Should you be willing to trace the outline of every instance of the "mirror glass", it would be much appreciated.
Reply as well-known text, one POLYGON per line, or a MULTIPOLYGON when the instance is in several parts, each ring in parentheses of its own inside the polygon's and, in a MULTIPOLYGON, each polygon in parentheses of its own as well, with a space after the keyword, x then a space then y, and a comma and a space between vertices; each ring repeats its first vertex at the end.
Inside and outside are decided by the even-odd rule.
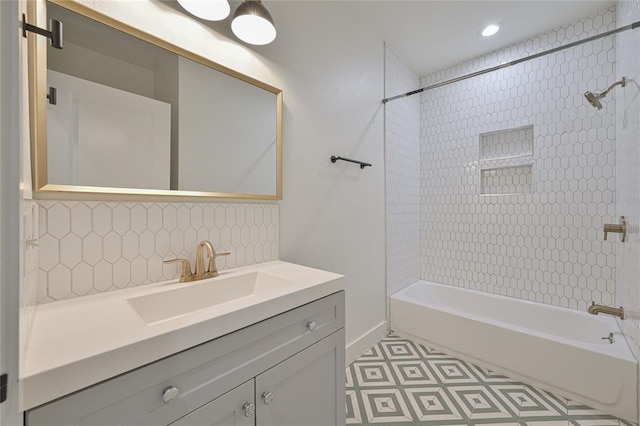
POLYGON ((46 184, 58 187, 90 187, 92 192, 121 188, 178 192, 186 191, 244 198, 280 198, 281 122, 281 91, 270 86, 224 69, 205 59, 165 44, 161 48, 152 38, 147 41, 128 34, 124 25, 113 28, 69 9, 74 2, 47 2, 47 18, 61 20, 64 26, 63 50, 47 46, 46 71, 48 101, 46 108, 46 184))

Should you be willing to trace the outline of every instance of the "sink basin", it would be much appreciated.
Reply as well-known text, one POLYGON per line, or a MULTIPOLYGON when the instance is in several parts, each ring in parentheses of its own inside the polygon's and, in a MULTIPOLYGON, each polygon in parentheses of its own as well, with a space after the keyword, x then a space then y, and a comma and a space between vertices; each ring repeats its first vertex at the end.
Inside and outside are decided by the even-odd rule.
POLYGON ((149 325, 241 299, 259 296, 266 296, 283 288, 293 285, 292 281, 260 271, 225 277, 219 277, 189 284, 177 289, 126 299, 140 317, 149 325))

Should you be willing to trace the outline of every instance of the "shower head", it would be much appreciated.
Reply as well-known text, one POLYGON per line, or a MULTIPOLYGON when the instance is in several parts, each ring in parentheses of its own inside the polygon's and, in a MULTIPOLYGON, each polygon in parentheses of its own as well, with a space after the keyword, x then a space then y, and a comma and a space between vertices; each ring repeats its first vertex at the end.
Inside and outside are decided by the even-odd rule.
POLYGON ((610 86, 603 92, 599 94, 595 94, 590 91, 585 92, 584 95, 588 102, 594 107, 599 110, 603 109, 602 108, 602 104, 599 99, 603 99, 615 86, 619 85, 624 88, 626 84, 626 79, 624 76, 620 81, 616 82, 610 86))
POLYGON ((602 104, 599 100, 599 95, 597 95, 591 92, 592 91, 586 91, 584 95, 588 102, 594 107, 599 110, 602 109, 602 104))

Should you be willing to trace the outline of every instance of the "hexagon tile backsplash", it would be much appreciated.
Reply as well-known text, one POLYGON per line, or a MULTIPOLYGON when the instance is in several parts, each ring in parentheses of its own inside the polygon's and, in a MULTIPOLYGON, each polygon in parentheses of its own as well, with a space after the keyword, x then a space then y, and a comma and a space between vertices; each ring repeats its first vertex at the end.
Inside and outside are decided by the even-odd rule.
POLYGON ((279 259, 279 206, 275 204, 238 204, 82 202, 42 201, 39 205, 39 279, 38 304, 177 278, 180 274, 178 265, 164 265, 162 260, 183 257, 194 263, 197 244, 203 240, 209 240, 217 251, 229 251, 232 255, 218 259, 218 268, 227 269, 279 259))

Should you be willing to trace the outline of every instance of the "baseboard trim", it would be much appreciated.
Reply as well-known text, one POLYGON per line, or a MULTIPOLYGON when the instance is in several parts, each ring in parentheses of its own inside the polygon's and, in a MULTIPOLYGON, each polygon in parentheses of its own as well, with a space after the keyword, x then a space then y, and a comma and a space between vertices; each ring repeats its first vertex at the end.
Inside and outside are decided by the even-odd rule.
POLYGON ((368 350, 386 337, 389 330, 388 322, 385 320, 346 346, 346 364, 347 366, 359 358, 368 350))

